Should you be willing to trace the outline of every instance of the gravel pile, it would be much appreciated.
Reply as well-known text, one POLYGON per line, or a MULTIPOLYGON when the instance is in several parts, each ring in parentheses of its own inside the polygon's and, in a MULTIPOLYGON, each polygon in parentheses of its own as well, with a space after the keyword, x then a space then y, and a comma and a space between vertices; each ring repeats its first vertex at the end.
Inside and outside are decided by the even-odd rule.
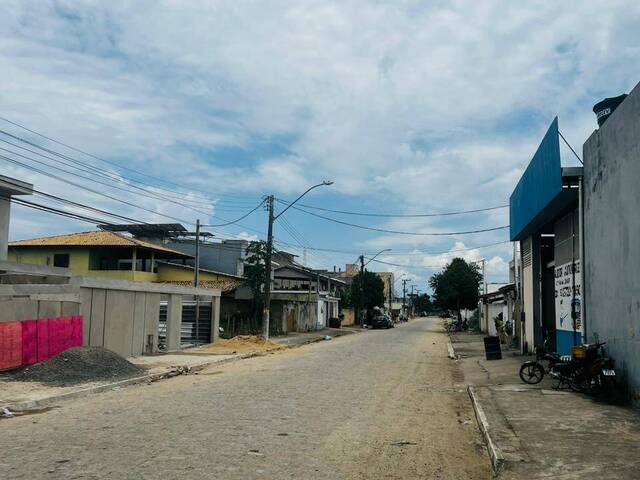
POLYGON ((15 381, 25 381, 40 382, 47 385, 58 386, 76 385, 84 382, 115 381, 135 377, 144 374, 145 370, 129 362, 122 357, 111 351, 101 347, 73 347, 46 361, 26 367, 18 371, 12 376, 15 381))

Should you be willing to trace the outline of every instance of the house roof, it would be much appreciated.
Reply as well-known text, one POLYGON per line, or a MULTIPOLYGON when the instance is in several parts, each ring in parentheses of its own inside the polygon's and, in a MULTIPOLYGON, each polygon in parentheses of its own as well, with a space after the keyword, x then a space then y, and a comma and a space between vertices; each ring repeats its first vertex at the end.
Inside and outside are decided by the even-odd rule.
POLYGON ((9 243, 9 247, 15 248, 24 247, 59 247, 63 246, 68 247, 137 247, 173 255, 177 258, 192 258, 192 256, 150 242, 128 237, 118 233, 106 231, 91 231, 89 232, 84 232, 38 238, 26 240, 16 241, 9 243))
MULTIPOLYGON (((246 281, 245 277, 232 274, 224 272, 217 271, 200 267, 198 271, 203 272, 210 273, 222 276, 228 277, 231 279, 246 281)), ((173 262, 167 261, 158 261, 157 264, 163 264, 193 271, 195 267, 190 265, 185 265, 173 262)))
MULTIPOLYGON (((237 279, 227 279, 223 280, 207 280, 198 282, 200 288, 214 289, 219 289, 223 292, 230 292, 235 290, 244 284, 243 280, 237 279)), ((163 284, 167 284, 171 285, 192 287, 193 283, 189 281, 164 281, 163 284)))

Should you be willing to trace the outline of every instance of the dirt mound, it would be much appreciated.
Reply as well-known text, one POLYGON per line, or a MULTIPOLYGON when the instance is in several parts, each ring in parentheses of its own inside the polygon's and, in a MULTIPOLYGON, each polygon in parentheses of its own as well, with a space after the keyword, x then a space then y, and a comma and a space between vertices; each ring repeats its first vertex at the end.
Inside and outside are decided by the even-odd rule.
POLYGON ((229 353, 252 352, 262 352, 281 349, 284 347, 277 343, 267 340, 266 342, 261 336, 247 335, 245 336, 237 336, 230 339, 218 339, 216 342, 204 348, 208 351, 228 351, 229 353))
POLYGON ((142 375, 145 371, 113 352, 101 347, 73 347, 46 361, 21 369, 12 376, 15 381, 23 381, 40 382, 47 385, 62 386, 74 385, 87 382, 109 381, 115 381, 142 375))

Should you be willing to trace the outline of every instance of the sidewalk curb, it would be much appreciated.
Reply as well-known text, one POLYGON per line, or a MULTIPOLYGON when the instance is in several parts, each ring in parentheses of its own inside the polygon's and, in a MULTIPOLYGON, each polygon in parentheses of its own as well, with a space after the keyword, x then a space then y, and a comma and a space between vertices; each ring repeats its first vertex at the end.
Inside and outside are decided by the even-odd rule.
POLYGON ((449 337, 447 344, 448 353, 448 357, 453 360, 457 360, 457 358, 458 358, 456 354, 452 343, 450 338, 449 337))
POLYGON ((493 469, 495 474, 499 473, 504 465, 505 459, 501 450, 492 439, 489 430, 489 424, 485 414, 478 400, 474 387, 470 385, 468 385, 467 390, 472 402, 478 424, 486 443, 493 469))
MULTIPOLYGON (((101 393, 109 390, 121 388, 144 383, 152 383, 160 380, 167 379, 177 376, 182 375, 174 370, 169 371, 145 375, 106 384, 89 387, 78 390, 42 398, 40 399, 0 405, 0 410, 6 408, 11 411, 18 412, 42 408, 60 401, 75 399, 84 397, 93 394, 101 393)), ((271 352, 254 352, 238 355, 235 357, 224 359, 217 361, 208 361, 192 366, 188 369, 188 373, 193 373, 198 372, 210 366, 220 366, 236 362, 242 360, 266 355, 271 352)), ((323 341, 325 337, 317 337, 300 344, 288 345, 281 345, 286 349, 298 348, 310 344, 323 341)), ((337 337, 349 335, 341 335, 337 337)))
MULTIPOLYGON (((150 383, 182 375, 174 370, 146 375, 145 375, 106 384, 89 387, 78 390, 29 401, 0 405, 0 409, 5 408, 15 412, 19 412, 46 407, 55 402, 80 398, 97 393, 101 393, 106 391, 144 383, 150 383)), ((266 352, 252 352, 247 354, 239 355, 238 356, 217 361, 204 362, 190 367, 188 373, 193 373, 198 372, 210 366, 217 365, 223 365, 235 362, 241 360, 264 355, 266 352)))

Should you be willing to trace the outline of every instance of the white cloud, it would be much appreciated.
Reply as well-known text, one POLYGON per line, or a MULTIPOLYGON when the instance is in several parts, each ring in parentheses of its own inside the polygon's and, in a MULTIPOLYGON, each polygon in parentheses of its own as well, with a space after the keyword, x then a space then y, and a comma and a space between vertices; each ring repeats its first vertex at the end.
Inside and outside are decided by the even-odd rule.
MULTIPOLYGON (((494 1, 414 2, 319 1, 258 3, 246 1, 27 2, 5 1, 0 29, 0 102, 4 115, 104 157, 113 158, 141 171, 209 191, 218 215, 232 218, 242 202, 229 194, 252 196, 253 201, 266 192, 288 195, 303 191, 305 186, 325 178, 336 181, 333 191, 354 198, 365 198, 379 210, 395 212, 451 211, 503 204, 554 115, 559 115, 561 128, 577 150, 596 124, 590 106, 600 97, 629 90, 637 81, 639 3, 628 1, 593 1, 583 5, 494 1), (282 142, 282 152, 259 147, 282 142), (235 149, 243 154, 229 157, 225 149, 235 149)), ((377 224, 383 228, 418 231, 452 231, 506 224, 505 209, 478 215, 437 219, 397 219, 377 224)), ((506 238, 500 233, 451 238, 369 234, 358 246, 445 249, 457 241, 471 246, 506 238)), ((75 190, 74 198, 149 221, 166 220, 75 190)), ((140 205, 163 214, 191 219, 202 214, 171 203, 139 198, 140 205)), ((19 215, 12 236, 63 228, 19 215)), ((66 194, 70 191, 53 180, 11 169, 15 176, 32 180, 40 189, 66 194)))

